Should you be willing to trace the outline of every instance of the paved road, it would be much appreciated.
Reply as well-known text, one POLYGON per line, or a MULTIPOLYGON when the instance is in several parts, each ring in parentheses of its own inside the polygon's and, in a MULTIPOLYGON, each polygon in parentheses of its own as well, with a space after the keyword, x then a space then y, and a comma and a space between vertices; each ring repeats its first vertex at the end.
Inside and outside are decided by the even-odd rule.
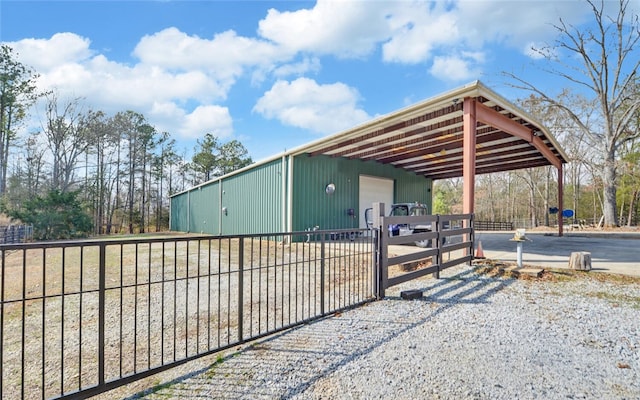
MULTIPOLYGON (((593 270, 640 276, 640 235, 610 235, 606 236, 584 234, 579 236, 569 235, 561 237, 545 234, 527 232, 527 237, 531 240, 524 243, 523 254, 523 263, 527 264, 553 268, 568 268, 568 263, 571 252, 580 251, 586 251, 591 253, 593 270)), ((480 241, 486 258, 504 261, 516 261, 516 243, 508 240, 513 237, 513 232, 505 233, 483 232, 476 232, 476 247, 480 241)))

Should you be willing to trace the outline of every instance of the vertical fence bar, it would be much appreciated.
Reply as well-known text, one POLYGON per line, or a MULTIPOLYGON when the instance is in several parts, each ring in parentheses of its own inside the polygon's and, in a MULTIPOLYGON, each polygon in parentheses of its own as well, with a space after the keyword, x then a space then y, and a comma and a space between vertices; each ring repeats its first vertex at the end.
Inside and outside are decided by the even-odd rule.
POLYGON ((238 340, 241 341, 243 340, 243 296, 244 288, 243 275, 244 267, 243 269, 244 261, 244 238, 240 236, 239 240, 238 269, 238 275, 239 273, 238 282, 238 340))
MULTIPOLYGON (((160 356, 161 364, 164 365, 165 363, 164 345, 165 327, 165 282, 166 278, 165 273, 165 253, 166 245, 163 240, 161 247, 162 251, 161 260, 161 315, 160 317, 161 321, 160 334, 161 332, 160 343, 160 356)), ((174 247, 178 243, 174 241, 174 247)))
POLYGON ((189 353, 189 346, 188 348, 189 340, 188 330, 189 324, 188 325, 189 317, 189 271, 190 267, 189 262, 189 252, 191 241, 186 241, 186 253, 185 257, 186 261, 186 266, 185 264, 186 272, 185 283, 184 287, 185 293, 184 297, 185 301, 185 310, 184 327, 185 337, 184 341, 185 349, 184 358, 188 357, 189 353))
POLYGON ((105 381, 105 308, 106 272, 106 244, 102 242, 99 246, 99 280, 98 309, 99 317, 98 326, 98 385, 104 385, 105 381))
POLYGON ((325 244, 324 235, 322 235, 321 244, 321 253, 320 270, 321 268, 320 275, 320 314, 323 315, 325 314, 325 244))
MULTIPOLYGON (((60 341, 61 345, 60 364, 61 377, 60 382, 60 394, 64 393, 64 358, 65 350, 64 352, 65 336, 65 312, 64 314, 65 306, 65 262, 65 248, 63 248, 62 258, 61 273, 61 308, 60 312, 61 328, 61 337, 60 341)), ((23 250, 23 255, 26 269, 26 250, 27 249, 23 250)), ((23 295, 23 301, 24 299, 24 293, 23 295)), ((24 394, 22 396, 24 399, 24 394)))
MULTIPOLYGON (((174 248, 173 271, 173 311, 172 315, 173 319, 172 325, 173 329, 173 345, 172 352, 173 350, 173 355, 172 361, 175 361, 177 356, 177 289, 178 279, 177 274, 178 246, 178 242, 176 242, 174 248)), ((188 248, 188 242, 186 242, 188 248)))
POLYGON ((249 264, 250 272, 249 280, 250 278, 249 289, 249 295, 250 299, 249 310, 249 318, 250 324, 249 335, 252 336, 253 334, 254 325, 253 320, 254 322, 253 313, 253 288, 254 258, 253 253, 254 255, 254 239, 255 238, 251 237, 250 242, 250 260, 249 264))
POLYGON ((371 243, 372 249, 370 257, 371 267, 369 270, 369 281, 371 286, 371 290, 370 295, 377 296, 378 291, 377 290, 378 284, 377 275, 378 267, 379 249, 378 228, 373 228, 371 231, 371 243))
POLYGON ((200 293, 201 261, 201 242, 202 241, 198 240, 197 249, 197 260, 196 283, 196 354, 200 354, 200 293))
MULTIPOLYGON (((285 296, 285 267, 286 263, 285 262, 285 248, 284 244, 281 255, 281 290, 280 297, 281 299, 280 326, 285 326, 284 322, 285 300, 284 302, 285 296)), ((283 234, 282 241, 283 245, 287 239, 283 234)))
MULTIPOLYGON (((1 262, 0 293, 0 398, 4 398, 4 330, 4 320, 5 282, 6 267, 5 259, 6 253, 3 249, 1 252, 1 262)), ((24 317, 23 319, 23 326, 24 324, 24 317)))
POLYGON ((123 352, 123 313, 124 305, 123 307, 124 292, 124 280, 123 261, 123 257, 124 253, 123 244, 121 243, 119 247, 120 248, 119 263, 119 274, 120 282, 119 293, 120 297, 119 302, 119 323, 120 321, 119 330, 119 377, 123 376, 122 354, 123 352))
POLYGON ((271 252, 269 249, 269 238, 270 237, 266 236, 267 246, 267 261, 265 266, 266 268, 266 277, 267 293, 266 297, 267 299, 267 303, 265 307, 266 311, 266 317, 265 315, 266 322, 265 324, 267 332, 269 329, 269 298, 271 295, 271 293, 269 293, 269 264, 271 252))
MULTIPOLYGON (((25 351, 26 339, 25 325, 26 319, 26 276, 27 278, 26 269, 27 266, 26 261, 26 249, 23 249, 22 254, 23 259, 22 266, 22 311, 21 334, 21 398, 25 398, 25 359, 26 349, 25 351)), ((61 342, 64 347, 64 336, 62 336, 61 342)), ((64 322, 64 317, 60 319, 64 322)), ((65 371, 62 367, 60 371, 65 371)), ((63 288, 64 286, 64 278, 63 280, 63 288)), ((3 262, 4 260, 4 253, 3 255, 3 262)), ((64 258, 64 252, 63 254, 63 260, 64 258)), ((61 394, 62 392, 62 386, 61 388, 61 394)), ((2 378, 0 374, 0 379, 2 378)), ((3 277, 4 279, 4 272, 3 277)))
MULTIPOLYGON (((278 282, 277 277, 278 261, 277 250, 278 246, 276 245, 274 246, 273 261, 273 275, 274 279, 273 284, 273 329, 275 330, 277 327, 277 305, 278 289, 277 284, 278 282)), ((270 243, 276 244, 277 238, 276 236, 273 236, 270 243)))
MULTIPOLYGON (((305 262, 307 258, 311 259, 311 253, 310 249, 311 243, 307 246, 303 246, 303 255, 302 262, 300 268, 301 268, 300 287, 301 292, 300 299, 300 319, 304 319, 305 282, 304 280, 305 272, 305 262), (306 251, 306 257, 305 254, 305 249, 306 251)), ((298 281, 298 275, 297 264, 296 269, 296 278, 298 281)), ((315 240, 315 234, 314 236, 314 242, 315 240)), ((296 308, 297 310, 297 303, 296 308)))
POLYGON ((288 324, 291 324, 291 270, 292 256, 293 242, 293 238, 292 236, 288 236, 289 247, 288 262, 288 302, 287 300, 288 308, 287 307, 288 314, 288 324))
POLYGON ((232 274, 231 276, 232 257, 231 259, 232 251, 232 238, 227 238, 227 258, 226 262, 227 266, 227 312, 227 329, 226 344, 229 344, 231 341, 231 292, 231 282, 232 274))
POLYGON ((258 295, 257 293, 258 299, 258 311, 257 309, 258 317, 257 334, 261 334, 262 316, 262 300, 261 302, 262 296, 262 238, 260 235, 258 238, 259 242, 258 243, 258 266, 257 264, 258 272, 258 295))
POLYGON ((443 240, 440 238, 443 233, 443 223, 441 222, 440 215, 435 215, 436 219, 434 222, 436 229, 437 235, 435 239, 437 252, 436 257, 437 269, 433 276, 437 279, 440 279, 441 266, 443 262, 443 240))
POLYGON ((151 302, 152 283, 151 266, 151 259, 152 245, 150 242, 148 245, 148 261, 147 266, 148 270, 147 295, 147 369, 151 369, 151 302))
POLYGON ((212 264, 211 263, 211 239, 207 239, 207 244, 208 250, 207 255, 208 270, 207 293, 207 349, 211 349, 211 288, 211 277, 212 273, 211 268, 212 264))
MULTIPOLYGON (((41 356, 42 366, 41 382, 42 394, 42 399, 44 400, 46 398, 45 389, 46 388, 45 381, 45 374, 46 358, 45 354, 46 342, 45 340, 46 336, 46 318, 45 314, 46 306, 46 249, 43 249, 42 272, 42 335, 41 348, 42 352, 41 356)), ((79 367, 79 389, 81 386, 81 381, 80 377, 81 370, 79 367)), ((80 332, 82 332, 81 329, 82 324, 80 322, 80 332)), ((81 288, 81 297, 82 295, 82 286, 81 288)), ((82 296, 80 302, 82 305, 82 296)))

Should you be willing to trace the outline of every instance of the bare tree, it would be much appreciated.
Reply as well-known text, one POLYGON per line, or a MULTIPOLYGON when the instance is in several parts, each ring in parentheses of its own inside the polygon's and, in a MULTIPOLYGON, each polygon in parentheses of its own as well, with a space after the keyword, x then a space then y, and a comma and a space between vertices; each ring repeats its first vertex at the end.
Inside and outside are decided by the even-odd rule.
POLYGON ((617 225, 616 210, 617 170, 617 153, 621 145, 637 136, 639 132, 633 132, 626 128, 640 107, 640 99, 637 95, 636 71, 640 65, 640 59, 634 51, 640 39, 640 25, 637 16, 629 16, 627 12, 628 0, 619 0, 616 16, 610 17, 604 13, 605 2, 601 0, 599 4, 592 0, 586 0, 593 13, 593 27, 587 27, 582 30, 561 20, 554 26, 560 35, 555 45, 535 50, 551 62, 552 67, 544 71, 562 78, 570 85, 588 93, 598 104, 599 115, 597 127, 589 126, 573 108, 550 94, 544 92, 536 86, 510 73, 506 74, 517 82, 514 86, 536 93, 553 106, 563 111, 597 145, 596 149, 602 161, 602 166, 599 171, 603 184, 603 206, 604 222, 607 227, 617 225), (573 62, 579 60, 578 65, 573 62))
POLYGON ((75 99, 68 102, 61 107, 58 103, 57 97, 54 93, 46 95, 47 100, 45 116, 46 120, 43 130, 52 155, 52 169, 51 188, 65 192, 69 190, 74 181, 76 167, 80 156, 85 153, 89 145, 89 140, 85 116, 80 109, 80 99, 75 99))
POLYGON ((27 110, 40 94, 36 93, 35 81, 38 76, 35 72, 26 66, 16 61, 12 48, 3 44, 0 48, 0 195, 6 191, 7 183, 7 171, 10 147, 14 144, 16 137, 16 129, 27 116, 27 110))

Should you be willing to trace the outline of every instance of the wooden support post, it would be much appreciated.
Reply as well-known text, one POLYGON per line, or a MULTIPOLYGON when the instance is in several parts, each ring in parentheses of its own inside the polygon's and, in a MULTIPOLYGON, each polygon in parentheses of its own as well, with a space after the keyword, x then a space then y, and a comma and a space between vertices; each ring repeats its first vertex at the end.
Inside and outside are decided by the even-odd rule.
POLYGON ((561 162, 557 169, 558 171, 558 210, 559 208, 558 215, 558 234, 561 238, 563 235, 563 168, 561 162))
MULTIPOLYGON (((463 214, 474 214, 475 183, 476 159, 476 129, 477 125, 476 112, 476 100, 472 98, 465 98, 463 104, 463 214)), ((468 241, 472 238, 466 233, 463 240, 468 241)), ((467 248, 464 255, 472 255, 467 248)), ((465 220, 465 228, 471 227, 465 220)))

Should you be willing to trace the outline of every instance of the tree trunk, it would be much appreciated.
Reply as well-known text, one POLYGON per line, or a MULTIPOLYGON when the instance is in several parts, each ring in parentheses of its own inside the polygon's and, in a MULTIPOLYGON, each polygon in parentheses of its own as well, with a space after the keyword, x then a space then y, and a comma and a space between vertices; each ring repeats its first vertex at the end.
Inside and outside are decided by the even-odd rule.
POLYGON ((572 176, 573 184, 573 193, 572 197, 573 203, 573 210, 574 212, 573 223, 576 224, 578 223, 577 219, 579 198, 580 192, 580 163, 575 163, 576 165, 572 168, 573 178, 572 176))
POLYGON ((128 204, 129 209, 128 212, 129 219, 128 224, 128 233, 133 235, 134 231, 133 227, 134 205, 134 201, 135 173, 136 163, 135 159, 136 155, 135 148, 136 144, 135 144, 133 136, 130 136, 129 141, 129 171, 128 204))
POLYGON ((591 253, 587 252, 572 252, 570 256, 569 265, 569 269, 589 271, 592 267, 591 260, 591 253))
POLYGON ((604 226, 607 227, 613 227, 617 226, 616 191, 616 169, 614 156, 610 151, 603 167, 603 204, 604 226))
POLYGON ((634 190, 631 196, 627 221, 627 227, 631 227, 632 225, 632 221, 634 216, 634 212, 636 205, 636 199, 638 198, 639 190, 637 189, 635 190, 634 190))
POLYGON ((141 220, 140 218, 140 233, 145 233, 145 216, 146 194, 146 146, 143 150, 142 161, 142 173, 141 171, 142 179, 141 185, 142 187, 140 209, 141 220))

